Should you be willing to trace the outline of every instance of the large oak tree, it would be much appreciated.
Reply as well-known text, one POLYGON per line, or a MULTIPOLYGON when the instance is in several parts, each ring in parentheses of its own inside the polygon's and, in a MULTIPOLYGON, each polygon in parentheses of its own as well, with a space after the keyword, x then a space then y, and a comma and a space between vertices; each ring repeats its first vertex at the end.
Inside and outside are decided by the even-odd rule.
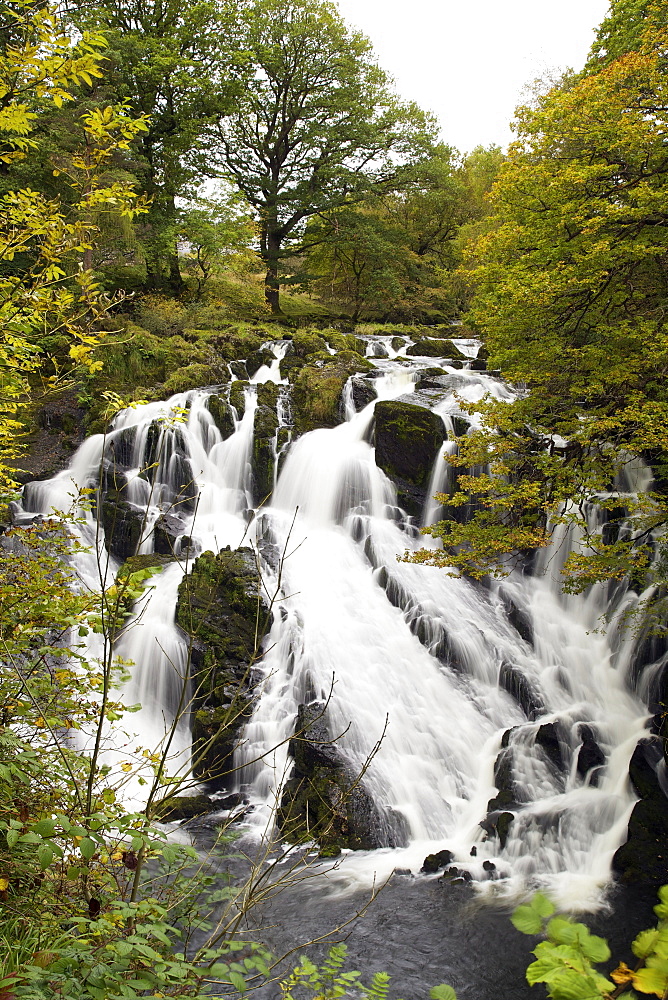
POLYGON ((306 219, 361 197, 366 192, 396 179, 403 165, 427 153, 435 135, 435 122, 415 105, 398 100, 385 73, 376 64, 369 41, 361 33, 348 29, 332 4, 323 0, 249 0, 239 5, 239 51, 246 54, 248 65, 235 72, 245 83, 235 109, 221 121, 213 133, 217 146, 221 174, 234 181, 259 216, 261 253, 266 269, 265 295, 273 311, 279 312, 280 262, 298 247, 306 219))

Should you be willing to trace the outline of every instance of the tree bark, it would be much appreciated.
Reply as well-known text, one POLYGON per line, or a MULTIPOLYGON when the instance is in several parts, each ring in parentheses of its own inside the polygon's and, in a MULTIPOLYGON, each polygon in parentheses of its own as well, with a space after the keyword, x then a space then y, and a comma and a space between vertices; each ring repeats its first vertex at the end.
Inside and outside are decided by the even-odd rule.
POLYGON ((265 278, 265 298, 270 307, 272 314, 280 314, 280 283, 278 273, 279 258, 281 241, 277 233, 270 228, 266 235, 264 259, 267 267, 265 278))

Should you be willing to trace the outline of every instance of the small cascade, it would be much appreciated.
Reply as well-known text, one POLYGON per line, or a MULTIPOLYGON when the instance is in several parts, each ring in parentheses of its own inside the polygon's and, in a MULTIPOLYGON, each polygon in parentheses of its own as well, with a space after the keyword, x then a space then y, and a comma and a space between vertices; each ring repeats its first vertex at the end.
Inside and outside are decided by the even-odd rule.
POLYGON ((280 370, 280 362, 285 356, 290 347, 290 340, 285 341, 271 342, 264 343, 261 349, 267 349, 272 351, 275 359, 270 366, 262 365, 258 370, 250 381, 255 384, 263 384, 267 382, 272 382, 276 384, 283 385, 287 385, 287 380, 281 379, 280 370))

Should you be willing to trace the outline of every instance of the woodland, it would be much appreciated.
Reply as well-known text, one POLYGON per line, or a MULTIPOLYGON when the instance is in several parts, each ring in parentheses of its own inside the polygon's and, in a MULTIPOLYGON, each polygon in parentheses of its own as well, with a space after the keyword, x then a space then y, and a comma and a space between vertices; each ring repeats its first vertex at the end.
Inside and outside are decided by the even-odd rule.
MULTIPOLYGON (((408 336, 418 343, 453 335, 481 340, 480 360, 521 390, 511 403, 488 397, 461 405, 476 413, 476 430, 457 439, 456 487, 446 499, 450 515, 426 530, 437 541, 409 558, 476 581, 503 575, 529 552, 546 548, 556 528, 576 528, 584 542, 563 566, 563 589, 571 595, 629 580, 642 596, 628 625, 658 646, 665 642, 668 494, 668 145, 668 8, 662 0, 613 0, 584 67, 549 83, 537 82, 531 101, 518 109, 509 149, 479 147, 464 156, 439 140, 436 120, 396 94, 365 36, 347 26, 329 0, 70 0, 56 7, 42 0, 5 0, 0 7, 0 482, 5 533, 0 551, 0 999, 243 996, 269 981, 275 997, 388 997, 390 977, 345 971, 345 947, 335 945, 323 965, 304 957, 280 967, 249 929, 248 915, 269 890, 265 867, 222 883, 214 874, 216 851, 234 851, 235 834, 227 827, 208 856, 169 837, 162 822, 190 779, 169 774, 170 741, 143 749, 143 805, 129 808, 123 791, 133 764, 111 769, 103 752, 109 728, 129 710, 118 691, 133 666, 116 656, 116 640, 157 565, 129 550, 116 579, 100 565, 97 591, 78 586, 70 557, 83 509, 97 511, 97 489, 84 489, 71 513, 17 527, 11 517, 22 485, 59 473, 87 435, 102 434, 119 411, 219 382, 251 355, 268 365, 264 343, 290 339, 297 431, 333 426, 346 379, 372 366, 361 355, 359 335, 408 336), (653 486, 623 505, 608 486, 639 455, 653 472, 653 486), (593 500, 606 511, 607 532, 591 534, 584 509, 593 500), (94 660, 81 651, 92 636, 97 644, 94 660)), ((538 893, 514 910, 513 925, 538 941, 526 980, 557 1000, 668 994, 668 889, 661 888, 655 927, 633 941, 633 966, 614 957, 605 941, 538 893)), ((258 659, 273 608, 254 588, 249 599, 247 671, 258 659)), ((180 625, 197 615, 200 576, 180 625)), ((432 1000, 455 1000, 452 987, 433 984, 432 1000)), ((665 748, 668 730, 663 710, 654 729, 665 748)), ((246 710, 233 698, 235 719, 246 710)))

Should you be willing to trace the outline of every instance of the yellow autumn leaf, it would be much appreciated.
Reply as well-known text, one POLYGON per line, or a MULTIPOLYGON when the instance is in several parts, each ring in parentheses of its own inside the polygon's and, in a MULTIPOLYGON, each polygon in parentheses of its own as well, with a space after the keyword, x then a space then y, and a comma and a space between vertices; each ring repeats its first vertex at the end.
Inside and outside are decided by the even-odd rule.
POLYGON ((8 889, 9 883, 8 879, 4 877, 0 877, 0 891, 4 891, 8 889))
POLYGON ((131 771, 133 766, 130 762, 125 762, 121 764, 121 769, 126 773, 131 771))
POLYGON ((632 981, 633 977, 633 972, 626 963, 621 962, 615 970, 611 974, 611 978, 616 984, 621 985, 632 981))

